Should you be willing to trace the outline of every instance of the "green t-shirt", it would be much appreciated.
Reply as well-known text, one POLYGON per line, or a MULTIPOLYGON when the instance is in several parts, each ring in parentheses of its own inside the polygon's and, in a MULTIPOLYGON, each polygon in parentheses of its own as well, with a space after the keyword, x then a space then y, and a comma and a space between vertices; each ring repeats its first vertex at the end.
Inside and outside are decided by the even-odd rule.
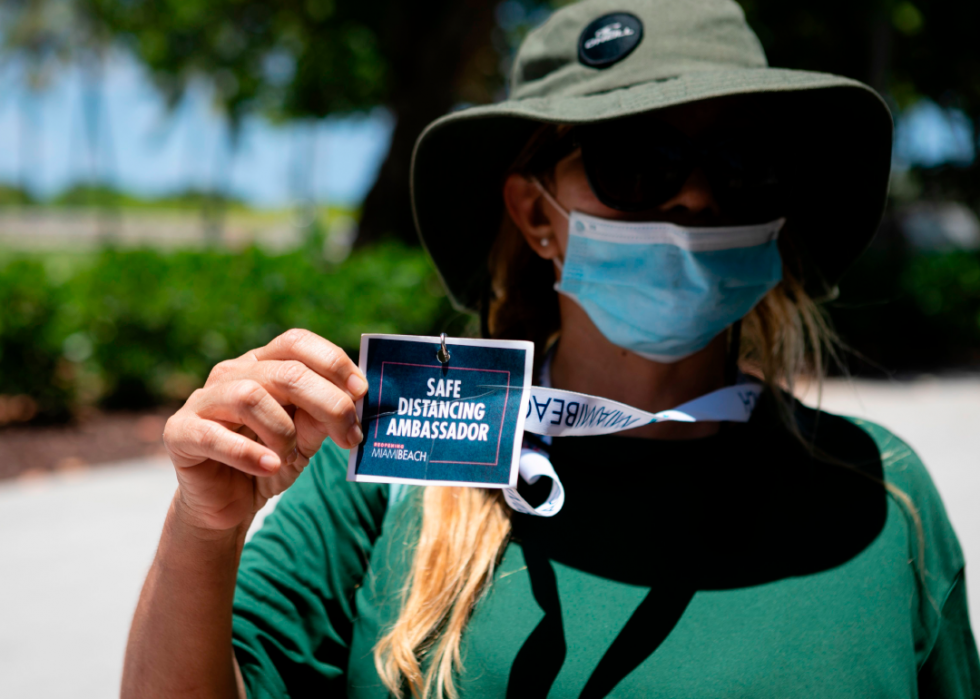
MULTIPOLYGON (((514 514, 514 529, 488 594, 475 609, 462 640, 464 669, 456 681, 462 697, 861 697, 980 697, 980 665, 968 620, 961 550, 927 471, 909 447, 878 425, 797 408, 800 431, 816 444, 811 452, 781 426, 766 396, 748 424, 725 424, 715 437, 679 442, 610 437, 555 438, 551 457, 568 493, 564 511, 549 519, 514 514), (919 545, 913 520, 897 495, 884 491, 882 480, 911 498, 921 518, 925 546, 919 545)), ((234 645, 250 697, 388 697, 374 669, 372 647, 396 614, 419 523, 419 488, 404 488, 389 502, 392 488, 345 482, 347 454, 328 443, 285 496, 243 552, 234 607, 234 645)))

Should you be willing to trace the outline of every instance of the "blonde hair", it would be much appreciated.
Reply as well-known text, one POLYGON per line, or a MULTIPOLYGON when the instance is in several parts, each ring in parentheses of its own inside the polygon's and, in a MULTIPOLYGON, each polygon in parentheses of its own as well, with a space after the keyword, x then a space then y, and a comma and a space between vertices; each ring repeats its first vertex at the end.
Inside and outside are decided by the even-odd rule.
POLYGON ((413 697, 429 697, 434 692, 436 697, 457 697, 452 675, 461 669, 460 640, 469 615, 491 581, 497 560, 510 535, 510 513, 499 491, 454 487, 428 487, 423 495, 421 532, 404 592, 401 611, 394 625, 375 646, 375 665, 384 684, 397 697, 403 696, 403 685, 407 684, 413 697), (428 661, 428 669, 423 672, 422 661, 428 661))
MULTIPOLYGON (((467 620, 492 580, 495 565, 510 539, 510 511, 498 491, 450 487, 428 487, 423 496, 421 533, 404 591, 399 617, 374 648, 375 664, 383 683, 398 698, 404 697, 405 686, 418 699, 458 697, 453 677, 463 668, 459 644, 467 620)), ((758 376, 772 389, 782 421, 799 436, 792 414, 792 389, 799 375, 812 375, 819 386, 828 362, 837 360, 837 339, 820 307, 804 291, 791 242, 783 243, 784 277, 743 321, 739 362, 743 369, 758 376)), ((538 257, 506 214, 489 257, 492 291, 489 308, 483 309, 492 338, 533 340, 539 363, 561 328, 552 264, 538 257)), ((528 172, 527 164, 543 144, 560 136, 564 128, 551 126, 537 131, 510 171, 528 172)))

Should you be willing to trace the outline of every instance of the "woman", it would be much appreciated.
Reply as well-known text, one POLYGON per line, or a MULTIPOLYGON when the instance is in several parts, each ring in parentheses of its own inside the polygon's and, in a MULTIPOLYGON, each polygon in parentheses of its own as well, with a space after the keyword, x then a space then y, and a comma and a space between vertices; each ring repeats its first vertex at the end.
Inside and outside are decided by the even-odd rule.
POLYGON ((962 553, 925 469, 907 446, 879 426, 804 409, 784 391, 803 370, 821 371, 831 336, 812 299, 830 295, 839 276, 868 243, 881 215, 889 167, 891 124, 887 109, 869 88, 836 76, 770 69, 738 6, 726 0, 590 0, 563 8, 526 39, 516 60, 511 100, 456 113, 431 125, 419 140, 413 166, 413 200, 420 233, 457 305, 480 312, 485 336, 534 340, 542 383, 617 400, 656 413, 738 380, 738 365, 768 385, 748 423, 663 423, 614 436, 555 438, 548 454, 568 492, 563 512, 549 519, 513 514, 497 491, 463 488, 401 489, 345 482, 345 452, 363 439, 353 403, 366 391, 364 377, 342 352, 322 338, 298 330, 214 369, 207 382, 169 422, 164 436, 180 481, 135 617, 123 677, 124 696, 540 696, 706 696, 962 697, 980 694, 980 667, 967 616, 962 553), (249 545, 242 545, 254 513, 282 490, 286 495, 249 545))

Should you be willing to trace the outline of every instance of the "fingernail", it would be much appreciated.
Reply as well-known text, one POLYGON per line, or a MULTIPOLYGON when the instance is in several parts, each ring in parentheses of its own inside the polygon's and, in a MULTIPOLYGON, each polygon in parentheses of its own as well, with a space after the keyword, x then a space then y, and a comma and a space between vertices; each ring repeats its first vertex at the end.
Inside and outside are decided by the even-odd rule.
POLYGON ((279 458, 273 455, 266 454, 261 457, 259 461, 259 466, 270 472, 276 470, 280 464, 279 458))
POLYGON ((367 383, 359 374, 351 374, 347 381, 347 387, 351 394, 356 395, 360 395, 367 391, 367 383))
POLYGON ((363 438, 363 434, 361 429, 359 425, 355 424, 351 426, 348 432, 348 443, 352 445, 352 446, 360 444, 363 438))
POLYGON ((298 458, 299 454, 297 448, 293 448, 287 457, 286 464, 290 465, 294 464, 298 458))

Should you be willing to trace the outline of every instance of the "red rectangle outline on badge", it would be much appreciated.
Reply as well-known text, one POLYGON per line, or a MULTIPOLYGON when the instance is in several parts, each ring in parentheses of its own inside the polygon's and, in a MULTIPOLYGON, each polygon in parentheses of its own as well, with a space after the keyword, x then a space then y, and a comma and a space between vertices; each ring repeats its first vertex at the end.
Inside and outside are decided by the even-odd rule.
MULTIPOLYGON (((496 466, 499 462, 499 451, 505 419, 510 387, 510 371, 459 367, 449 367, 449 370, 456 370, 501 373, 507 374, 507 384, 500 428, 498 434, 498 443, 494 462, 472 462, 441 460, 429 460, 428 463, 443 463, 467 465, 475 465, 496 466)), ((375 440, 377 436, 380 422, 381 405, 383 389, 383 374, 385 364, 443 369, 443 365, 426 365, 410 363, 382 361, 379 383, 379 393, 378 410, 375 420, 375 440)))

